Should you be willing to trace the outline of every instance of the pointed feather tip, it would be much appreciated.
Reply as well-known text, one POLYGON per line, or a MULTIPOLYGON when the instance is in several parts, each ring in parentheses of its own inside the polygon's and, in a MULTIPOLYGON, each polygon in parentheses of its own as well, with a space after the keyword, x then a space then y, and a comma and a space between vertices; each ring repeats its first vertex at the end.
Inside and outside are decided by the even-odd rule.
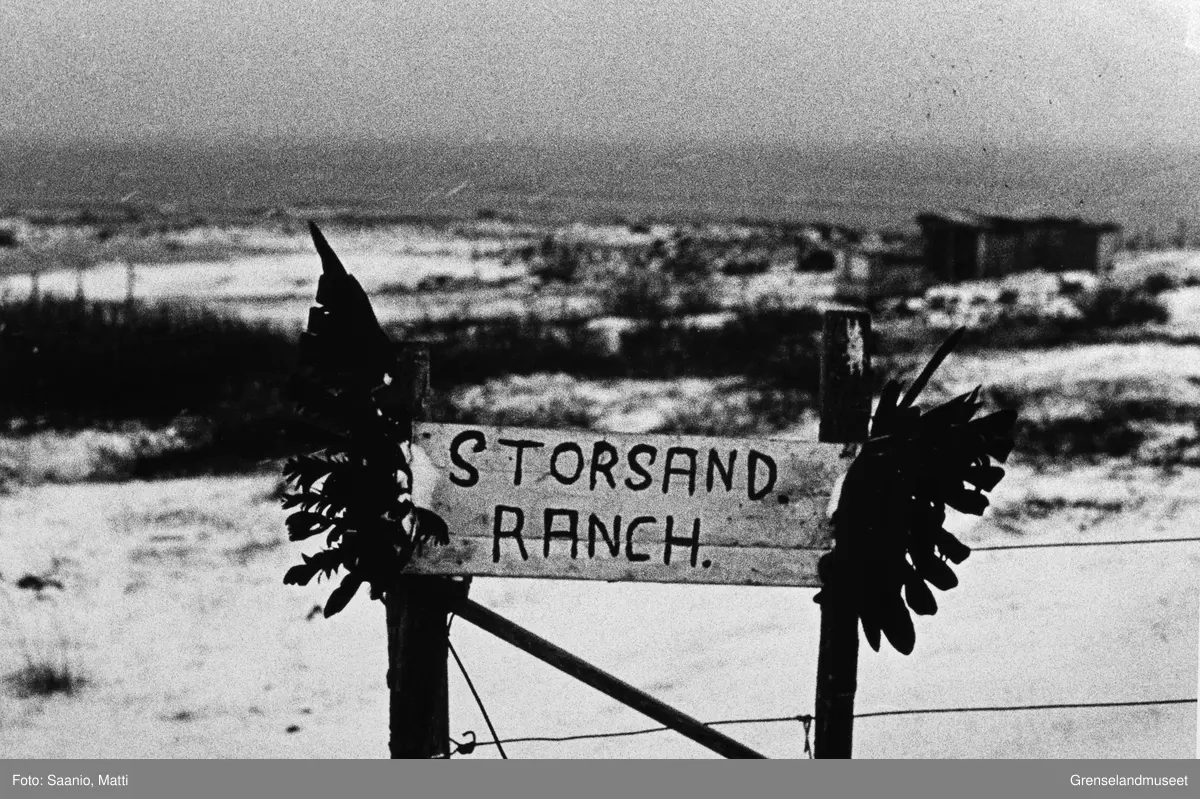
POLYGON ((955 330, 941 345, 910 387, 901 400, 898 407, 902 409, 911 406, 932 377, 941 364, 957 346, 967 328, 963 326, 955 330))
POLYGON ((346 270, 319 228, 313 220, 309 220, 308 224, 315 247, 322 260, 322 269, 324 274, 328 275, 343 276, 347 275, 346 270))

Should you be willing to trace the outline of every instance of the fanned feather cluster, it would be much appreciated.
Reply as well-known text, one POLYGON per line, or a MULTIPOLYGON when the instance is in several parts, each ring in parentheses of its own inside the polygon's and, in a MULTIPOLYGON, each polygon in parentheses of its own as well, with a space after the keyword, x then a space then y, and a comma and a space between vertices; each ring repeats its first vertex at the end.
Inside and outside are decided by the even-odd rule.
POLYGON ((355 278, 349 275, 316 225, 310 222, 310 231, 323 264, 316 297, 318 306, 311 309, 306 332, 301 336, 300 369, 292 384, 293 399, 323 449, 289 460, 284 469, 290 488, 283 502, 284 509, 297 509, 286 519, 290 540, 297 541, 325 534, 327 547, 286 572, 284 584, 305 585, 320 574, 329 579, 342 568, 347 572, 324 606, 325 618, 341 611, 364 583, 369 584, 371 599, 382 599, 388 582, 407 564, 419 543, 432 538, 438 543, 448 543, 446 524, 429 510, 414 507, 411 498, 411 468, 405 449, 411 435, 411 407, 399 387, 406 385, 397 349, 380 327, 367 296, 355 278))
POLYGON ((866 444, 847 472, 833 519, 836 547, 819 562, 820 577, 827 586, 817 597, 818 603, 836 589, 854 605, 868 643, 878 652, 882 633, 897 651, 910 655, 916 642, 910 610, 920 615, 935 615, 938 605, 929 585, 945 592, 959 583, 950 564, 961 564, 971 551, 943 527, 947 506, 966 514, 981 515, 989 503, 985 493, 994 489, 1006 472, 991 461, 1005 462, 1014 445, 1015 411, 1003 410, 973 419, 980 407, 979 388, 922 413, 915 400, 946 356, 954 349, 964 332, 961 328, 944 343, 902 398, 900 383, 891 380, 883 389, 866 444))

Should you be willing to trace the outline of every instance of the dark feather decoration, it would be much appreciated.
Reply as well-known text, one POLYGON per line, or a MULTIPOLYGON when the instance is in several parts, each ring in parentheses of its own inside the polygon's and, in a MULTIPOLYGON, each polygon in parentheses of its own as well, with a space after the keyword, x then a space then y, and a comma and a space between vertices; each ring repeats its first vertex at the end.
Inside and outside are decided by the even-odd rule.
POLYGON ((900 383, 892 380, 883 388, 867 441, 847 473, 833 518, 836 549, 821 558, 819 574, 828 587, 816 595, 819 603, 836 589, 854 606, 869 645, 878 652, 883 635, 899 653, 911 654, 916 640, 910 610, 920 615, 935 615, 938 604, 928 585, 945 592, 959 583, 950 564, 961 564, 971 551, 943 527, 947 507, 972 515, 981 515, 990 503, 984 493, 996 488, 1005 470, 991 461, 1005 462, 1014 445, 1015 411, 1005 410, 974 418, 981 405, 978 388, 922 413, 914 403, 939 366, 962 338, 961 328, 942 345, 902 398, 900 383))
POLYGON ((412 413, 400 388, 407 384, 398 350, 381 328, 367 296, 355 278, 348 273, 315 223, 308 224, 323 266, 316 297, 318 305, 310 310, 307 329, 301 338, 300 367, 291 387, 293 399, 322 450, 290 459, 283 470, 290 486, 282 507, 296 510, 286 519, 290 540, 299 541, 325 533, 327 547, 288 571, 283 582, 302 586, 323 575, 328 580, 341 569, 347 572, 324 606, 326 618, 342 610, 363 584, 369 584, 371 599, 382 599, 389 581, 407 565, 415 549, 429 539, 441 545, 449 542, 445 523, 429 510, 414 508, 411 496, 412 475, 406 449, 411 433, 412 413))

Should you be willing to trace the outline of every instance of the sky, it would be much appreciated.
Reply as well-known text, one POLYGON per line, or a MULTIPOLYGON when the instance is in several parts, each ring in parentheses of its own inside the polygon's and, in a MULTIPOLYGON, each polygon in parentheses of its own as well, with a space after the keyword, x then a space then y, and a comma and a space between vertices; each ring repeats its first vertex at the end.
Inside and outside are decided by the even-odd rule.
POLYGON ((957 0, 900 0, 890 3, 784 0, 575 0, 399 2, 392 0, 89 0, 5 0, 0 5, 0 136, 131 140, 149 137, 429 137, 459 140, 576 138, 609 142, 748 139, 790 142, 1065 143, 1190 145, 1200 127, 1200 0, 957 0))

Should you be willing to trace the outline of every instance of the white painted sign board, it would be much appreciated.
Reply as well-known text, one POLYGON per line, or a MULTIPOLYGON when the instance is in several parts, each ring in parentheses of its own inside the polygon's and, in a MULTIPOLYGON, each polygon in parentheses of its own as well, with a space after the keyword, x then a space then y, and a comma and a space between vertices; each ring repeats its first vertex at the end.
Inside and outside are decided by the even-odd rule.
POLYGON ((409 573, 482 575, 562 579, 793 586, 818 586, 816 560, 832 546, 827 511, 831 490, 850 462, 841 458, 842 445, 786 440, 608 433, 433 423, 414 424, 414 481, 416 502, 443 517, 450 531, 450 546, 427 546, 408 567, 409 573))

